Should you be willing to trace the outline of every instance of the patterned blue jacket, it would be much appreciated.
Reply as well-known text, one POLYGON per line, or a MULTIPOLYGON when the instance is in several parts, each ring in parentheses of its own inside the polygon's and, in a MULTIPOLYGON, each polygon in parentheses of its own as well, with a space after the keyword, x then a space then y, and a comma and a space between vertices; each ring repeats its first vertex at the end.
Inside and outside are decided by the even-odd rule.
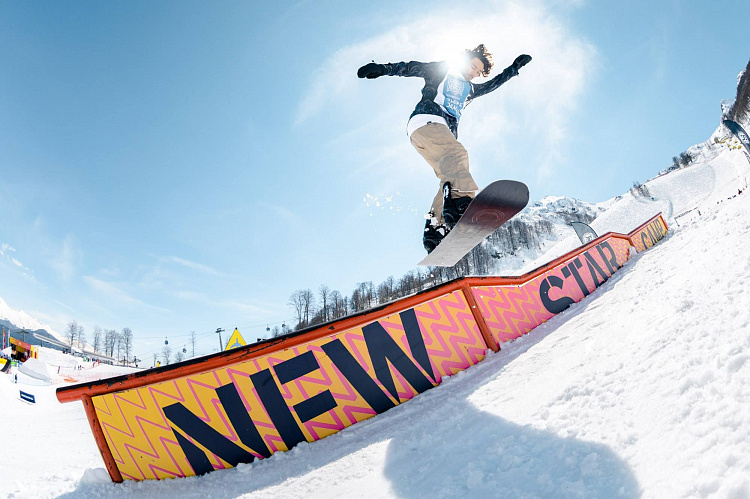
POLYGON ((478 84, 468 82, 459 75, 450 73, 447 61, 426 63, 415 61, 384 64, 387 76, 419 77, 424 78, 425 84, 422 90, 422 98, 416 106, 410 118, 418 114, 430 114, 440 116, 445 119, 454 136, 458 139, 458 122, 463 108, 473 99, 493 91, 519 72, 512 65, 506 68, 503 72, 486 82, 478 84))

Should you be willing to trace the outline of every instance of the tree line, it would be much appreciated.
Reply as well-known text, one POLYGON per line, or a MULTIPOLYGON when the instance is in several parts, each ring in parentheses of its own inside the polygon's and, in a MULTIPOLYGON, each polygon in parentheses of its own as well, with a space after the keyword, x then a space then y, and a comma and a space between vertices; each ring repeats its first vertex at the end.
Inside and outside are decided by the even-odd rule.
POLYGON ((74 320, 67 324, 65 332, 65 337, 71 348, 76 347, 83 351, 83 350, 90 346, 90 351, 115 358, 122 364, 128 364, 136 360, 130 357, 133 349, 133 333, 131 329, 126 327, 119 331, 112 329, 104 329, 98 326, 94 327, 91 341, 88 340, 84 327, 74 320))
POLYGON ((181 362, 185 359, 195 357, 196 331, 191 331, 190 335, 191 353, 190 357, 187 356, 188 352, 185 346, 182 350, 178 349, 175 352, 173 357, 173 350, 166 341, 164 346, 160 352, 153 352, 153 366, 156 367, 161 357, 161 363, 168 365, 173 361, 177 363, 181 362))
MULTIPOLYGON (((487 275, 491 273, 498 259, 515 255, 523 249, 541 250, 544 237, 553 234, 554 224, 547 219, 528 221, 518 218, 514 218, 492 233, 483 243, 476 247, 452 267, 432 267, 410 270, 399 278, 389 277, 377 285, 371 281, 359 282, 349 295, 344 295, 339 291, 322 284, 315 292, 310 289, 297 290, 291 294, 288 304, 293 311, 297 324, 293 329, 297 330, 331 321, 397 300, 454 279, 468 275, 487 275)), ((559 210, 550 214, 566 223, 573 221, 591 222, 595 218, 594 214, 584 210, 578 210, 574 207, 572 211, 559 210)), ((273 336, 279 336, 287 332, 276 327, 273 331, 273 336)))

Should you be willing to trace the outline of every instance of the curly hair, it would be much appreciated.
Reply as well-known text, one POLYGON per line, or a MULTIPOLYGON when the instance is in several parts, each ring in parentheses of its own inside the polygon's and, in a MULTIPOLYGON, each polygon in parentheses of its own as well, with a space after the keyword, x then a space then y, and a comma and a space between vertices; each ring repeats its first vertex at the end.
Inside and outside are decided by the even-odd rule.
POLYGON ((469 61, 475 57, 481 60, 484 66, 484 70, 480 73, 485 77, 489 75, 493 66, 492 54, 488 52, 487 48, 484 44, 480 44, 473 49, 466 49, 465 54, 469 57, 469 61))

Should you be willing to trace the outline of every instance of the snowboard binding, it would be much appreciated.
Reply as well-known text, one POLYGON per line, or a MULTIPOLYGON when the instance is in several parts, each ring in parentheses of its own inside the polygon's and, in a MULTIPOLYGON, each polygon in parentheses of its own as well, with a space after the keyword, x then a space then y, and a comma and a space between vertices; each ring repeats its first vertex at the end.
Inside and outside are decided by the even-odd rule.
POLYGON ((423 234, 423 245, 428 254, 432 252, 447 234, 447 230, 444 224, 438 224, 437 220, 432 211, 425 215, 426 222, 423 234))
POLYGON ((456 225, 461 217, 465 212, 472 200, 471 196, 465 196, 453 198, 451 194, 452 192, 452 188, 450 182, 446 182, 443 186, 443 216, 447 229, 450 230, 456 225))

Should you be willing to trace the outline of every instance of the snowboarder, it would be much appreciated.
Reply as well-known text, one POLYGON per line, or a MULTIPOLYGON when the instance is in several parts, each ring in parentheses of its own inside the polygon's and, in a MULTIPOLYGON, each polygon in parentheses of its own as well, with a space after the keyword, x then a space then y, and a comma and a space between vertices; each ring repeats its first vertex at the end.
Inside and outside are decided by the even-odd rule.
POLYGON ((493 91, 519 72, 532 58, 528 55, 521 55, 501 73, 487 82, 476 84, 470 82, 478 76, 488 76, 493 66, 492 56, 483 43, 474 48, 465 50, 459 66, 454 69, 447 61, 426 63, 417 61, 380 64, 372 62, 360 67, 357 73, 358 77, 372 79, 382 76, 424 77, 425 84, 422 90, 422 97, 408 120, 407 131, 412 145, 433 169, 440 181, 439 188, 428 214, 423 234, 423 245, 429 254, 455 225, 474 197, 478 188, 469 171, 468 152, 458 140, 458 123, 465 106, 473 99, 493 91))

